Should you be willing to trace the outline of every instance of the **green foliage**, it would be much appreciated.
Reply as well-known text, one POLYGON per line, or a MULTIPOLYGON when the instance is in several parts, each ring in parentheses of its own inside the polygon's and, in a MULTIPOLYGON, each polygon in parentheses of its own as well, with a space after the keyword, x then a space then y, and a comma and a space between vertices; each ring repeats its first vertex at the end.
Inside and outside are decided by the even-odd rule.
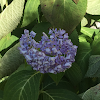
POLYGON ((85 11, 89 14, 96 15, 100 15, 100 8, 99 10, 100 4, 100 0, 93 0, 95 1, 91 0, 87 0, 87 11, 85 11))
POLYGON ((92 37, 95 32, 96 35, 99 31, 99 29, 94 29, 85 27, 81 27, 81 33, 82 33, 92 38, 92 37))
POLYGON ((96 21, 100 21, 100 0, 45 0, 0 0, 0 100, 100 100, 100 29, 95 29, 89 28, 92 26, 96 26, 95 23, 96 21), (24 29, 28 29, 29 31, 33 31, 37 33, 35 38, 36 42, 41 40, 42 32, 45 32, 49 36, 48 31, 52 28, 57 28, 65 29, 69 36, 73 44, 78 46, 78 48, 74 63, 72 63, 72 66, 64 72, 56 74, 40 74, 40 72, 34 71, 31 66, 26 63, 25 59, 18 49, 20 45, 16 42, 21 36, 24 32, 24 29))
POLYGON ((88 20, 84 17, 83 18, 81 21, 81 26, 86 26, 88 24, 88 20))
POLYGON ((0 80, 0 90, 2 90, 3 91, 6 83, 8 79, 8 76, 4 77, 0 80))
POLYGON ((100 55, 100 45, 99 47, 100 43, 100 31, 94 38, 94 40, 92 44, 92 54, 95 55, 100 55))
POLYGON ((1 39, 0 44, 0 51, 1 51, 5 49, 11 45, 11 44, 17 40, 19 39, 15 36, 13 35, 9 34, 7 35, 1 39))
POLYGON ((3 100, 3 91, 0 90, 0 100, 3 100))
POLYGON ((71 40, 73 44, 78 46, 79 44, 78 34, 76 30, 74 30, 70 35, 69 37, 71 40))
POLYGON ((86 77, 100 77, 100 55, 92 55, 91 57, 90 55, 89 62, 89 67, 86 74, 86 77))
POLYGON ((41 92, 43 95, 43 100, 83 100, 81 99, 74 93, 65 89, 50 89, 52 90, 42 91, 41 92))
POLYGON ((70 68, 67 70, 66 71, 65 76, 69 78, 69 79, 73 85, 77 85, 80 81, 81 83, 82 77, 82 73, 80 67, 76 64, 78 63, 73 63, 71 68, 70 68))
POLYGON ((82 93, 86 91, 86 90, 90 88, 89 80, 90 82, 89 78, 84 78, 79 84, 79 92, 82 93))
POLYGON ((87 42, 86 37, 86 35, 82 34, 80 35, 79 36, 79 42, 87 42))
POLYGON ((0 39, 4 37, 6 35, 12 32, 17 26, 20 22, 21 17, 23 12, 24 4, 25 0, 15 0, 1 13, 0 18, 0 39))
POLYGON ((40 1, 38 0, 28 0, 25 7, 23 21, 21 27, 25 27, 26 26, 36 19, 37 18, 39 17, 38 10, 38 6, 40 5, 40 1))
POLYGON ((58 84, 61 79, 64 75, 64 72, 61 73, 53 74, 50 73, 49 76, 53 79, 56 84, 58 84))
POLYGON ((66 81, 66 78, 62 80, 59 80, 61 81, 57 84, 49 77, 47 76, 43 82, 43 84, 41 90, 42 91, 48 90, 51 89, 66 89, 71 91, 76 92, 74 89, 74 87, 71 83, 70 85, 70 82, 66 81), (47 82, 47 80, 48 80, 48 81, 47 82))
POLYGON ((50 1, 44 0, 40 0, 41 6, 41 10, 42 10, 44 15, 46 18, 54 27, 61 28, 65 29, 70 35, 71 33, 76 27, 79 23, 85 14, 86 10, 87 2, 87 0, 79 0, 78 4, 77 5, 71 0, 66 0, 68 1, 64 0, 48 0, 50 1))
POLYGON ((87 42, 80 42, 79 45, 77 53, 76 60, 77 64, 79 65, 83 75, 84 76, 87 70, 88 66, 88 60, 90 56, 91 52, 91 48, 89 43, 87 42))
POLYGON ((21 64, 23 63, 24 59, 23 55, 21 55, 18 49, 19 45, 19 43, 17 44, 9 50, 8 50, 4 56, 3 56, 1 60, 0 58, 0 78, 5 77, 3 76, 9 75, 15 71, 20 65, 21 64))
POLYGON ((21 64, 15 72, 17 72, 23 70, 32 70, 32 68, 29 64, 28 66, 27 63, 23 64, 25 63, 21 64))
POLYGON ((0 5, 3 12, 3 8, 4 6, 7 2, 7 0, 0 0, 0 5))
POLYGON ((100 100, 100 84, 97 85, 93 87, 92 87, 85 92, 82 97, 83 100, 100 100))
POLYGON ((34 73, 34 71, 23 70, 25 71, 20 71, 10 76, 9 80, 8 80, 4 90, 4 100, 12 100, 10 99, 15 100, 19 100, 17 99, 21 100, 25 100, 27 97, 27 100, 37 100, 39 95, 39 88, 40 82, 39 84, 40 80, 40 73, 38 72, 34 73), (12 95, 13 93, 14 91, 14 95, 12 95))

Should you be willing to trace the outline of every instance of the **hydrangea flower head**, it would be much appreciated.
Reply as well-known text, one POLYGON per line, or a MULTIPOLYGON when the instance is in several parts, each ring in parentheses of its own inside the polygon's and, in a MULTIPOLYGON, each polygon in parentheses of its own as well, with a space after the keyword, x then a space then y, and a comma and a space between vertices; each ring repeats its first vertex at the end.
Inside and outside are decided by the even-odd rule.
POLYGON ((33 70, 41 71, 39 72, 42 73, 52 73, 56 74, 62 72, 63 72, 67 69, 71 67, 72 63, 76 60, 73 58, 75 58, 77 50, 77 46, 72 43, 70 39, 68 39, 68 33, 66 33, 66 31, 62 29, 61 31, 61 29, 57 30, 57 28, 55 29, 50 29, 48 34, 51 36, 49 38, 43 31, 43 35, 40 41, 38 42, 35 41, 34 38, 36 35, 36 33, 32 31, 29 34, 29 31, 25 29, 24 31, 25 35, 24 33, 20 39, 20 45, 19 49, 21 54, 23 54, 28 64, 32 66, 33 70))

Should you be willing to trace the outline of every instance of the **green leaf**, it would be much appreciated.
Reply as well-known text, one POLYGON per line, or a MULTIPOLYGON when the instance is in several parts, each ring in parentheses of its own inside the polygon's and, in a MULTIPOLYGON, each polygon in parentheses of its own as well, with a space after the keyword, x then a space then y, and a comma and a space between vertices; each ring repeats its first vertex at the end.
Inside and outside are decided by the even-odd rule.
POLYGON ((56 86, 64 75, 64 72, 59 72, 61 73, 54 74, 50 73, 49 76, 53 79, 56 84, 56 86))
POLYGON ((79 36, 79 42, 87 42, 86 37, 85 39, 86 35, 82 34, 80 35, 79 36))
POLYGON ((0 100, 3 100, 3 91, 0 90, 0 100))
POLYGON ((92 50, 92 54, 95 55, 100 55, 100 45, 99 47, 100 43, 100 31, 94 38, 94 40, 92 44, 92 48, 91 46, 92 50))
POLYGON ((13 0, 11 4, 9 6, 8 5, 6 9, 5 7, 5 10, 1 13, 0 18, 0 39, 4 37, 6 35, 12 32, 17 26, 20 22, 20 20, 22 16, 24 5, 25 0, 13 0))
POLYGON ((79 93, 82 93, 91 87, 89 82, 91 81, 89 79, 91 78, 86 78, 82 79, 82 80, 79 85, 79 93))
POLYGON ((91 27, 95 21, 94 19, 91 19, 91 25, 90 23, 91 27))
POLYGON ((24 59, 23 55, 19 53, 21 52, 18 50, 19 45, 20 47, 19 43, 17 44, 9 50, 8 50, 4 56, 0 59, 0 78, 5 77, 3 76, 9 75, 15 71, 20 65, 21 64, 23 63, 24 59))
POLYGON ((25 70, 33 70, 31 66, 26 63, 24 63, 20 65, 17 70, 12 73, 13 74, 14 74, 20 71, 25 70))
POLYGON ((83 100, 80 98, 74 93, 65 89, 50 89, 52 90, 42 91, 40 92, 43 93, 43 100, 83 100))
POLYGON ((3 77, 0 81, 0 90, 2 90, 3 91, 6 83, 9 76, 5 76, 7 77, 3 77))
POLYGON ((23 20, 22 25, 21 27, 25 27, 26 26, 36 19, 37 18, 39 17, 38 11, 38 7, 40 4, 40 0, 27 0, 25 7, 23 20))
POLYGON ((76 28, 70 35, 69 37, 71 40, 73 44, 78 46, 79 44, 78 34, 76 30, 76 28))
POLYGON ((12 35, 10 34, 12 33, 9 34, 1 39, 0 42, 0 51, 2 51, 2 50, 7 48, 8 47, 14 42, 18 40, 18 38, 16 36, 12 35))
POLYGON ((97 85, 93 87, 92 87, 85 92, 82 97, 83 100, 100 100, 100 84, 97 85))
POLYGON ((91 44, 93 41, 93 39, 88 36, 84 34, 80 34, 82 35, 79 35, 79 42, 89 42, 91 44))
POLYGON ((38 72, 34 73, 34 71, 27 71, 29 70, 25 71, 26 70, 22 71, 21 71, 10 76, 9 80, 8 80, 4 90, 4 100, 38 100, 39 92, 40 79, 40 75, 42 75, 38 72))
POLYGON ((0 5, 3 12, 3 8, 7 1, 8 0, 0 0, 0 5))
POLYGON ((32 67, 30 65, 26 64, 21 64, 17 70, 15 71, 27 70, 32 70, 32 67))
POLYGON ((72 67, 70 67, 70 68, 66 70, 65 75, 67 77, 68 77, 72 84, 77 85, 82 79, 82 73, 80 68, 77 64, 77 63, 74 62, 72 65, 72 67))
POLYGON ((60 82, 56 85, 54 81, 48 76, 49 77, 46 77, 43 83, 43 86, 41 90, 46 91, 44 90, 55 89, 66 89, 71 91, 76 92, 74 89, 73 85, 71 84, 67 81, 66 82, 66 78, 65 80, 60 80, 60 82))
POLYGON ((100 0, 87 0, 87 11, 85 11, 89 14, 94 15, 100 15, 100 8, 99 10, 100 4, 100 0))
POLYGON ((84 93, 82 93, 77 95, 80 97, 81 99, 84 93))
POLYGON ((87 42, 80 42, 79 45, 76 57, 76 62, 79 66, 82 72, 83 76, 84 76, 86 72, 88 67, 88 63, 90 62, 88 62, 91 52, 91 48, 89 43, 87 42))
POLYGON ((40 0, 41 5, 41 9, 46 19, 55 27, 65 29, 67 33, 68 32, 70 35, 72 32, 80 22, 81 20, 84 16, 86 12, 87 2, 87 0, 79 0, 78 4, 77 5, 71 0, 40 0))
POLYGON ((81 21, 81 26, 86 26, 88 24, 88 20, 84 17, 83 18, 81 21))
POLYGON ((2 56, 0 53, 0 58, 1 60, 2 56))
POLYGON ((99 19, 96 21, 100 22, 100 19, 99 19))
POLYGON ((41 22, 43 23, 39 23, 34 26, 32 30, 37 33, 35 39, 36 41, 40 41, 41 40, 41 36, 43 36, 43 34, 41 33, 45 32, 48 36, 49 29, 51 26, 52 25, 48 22, 41 22))
POLYGON ((90 55, 89 62, 89 67, 86 74, 86 77, 100 77, 100 55, 92 55, 91 57, 90 55))
POLYGON ((81 27, 81 33, 82 33, 90 37, 92 37, 95 31, 96 35, 99 31, 99 29, 94 29, 85 27, 81 27))

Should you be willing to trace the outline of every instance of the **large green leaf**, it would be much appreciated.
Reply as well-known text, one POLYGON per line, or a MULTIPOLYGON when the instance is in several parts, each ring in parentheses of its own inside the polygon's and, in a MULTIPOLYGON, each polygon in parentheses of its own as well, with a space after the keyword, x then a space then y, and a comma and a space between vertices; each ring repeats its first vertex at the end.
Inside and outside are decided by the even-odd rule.
POLYGON ((2 50, 7 48, 8 47, 14 42, 19 39, 15 36, 13 35, 10 34, 12 33, 8 34, 6 35, 8 36, 3 37, 0 41, 0 51, 2 51, 2 50))
POLYGON ((94 38, 94 40, 92 44, 92 54, 95 55, 100 55, 100 45, 99 47, 100 43, 100 31, 94 38))
POLYGON ((99 31, 99 29, 94 29, 85 27, 81 27, 81 33, 82 33, 90 37, 92 37, 94 33, 94 31, 96 35, 99 31))
POLYGON ((24 4, 25 0, 13 0, 11 4, 5 8, 5 10, 1 13, 0 18, 0 39, 6 35, 12 32, 17 26, 20 22, 21 17, 23 12, 24 4))
POLYGON ((71 0, 40 0, 41 5, 41 9, 44 15, 49 22, 55 27, 65 29, 67 33, 68 31, 69 35, 76 27, 79 23, 85 14, 86 13, 87 1, 88 0, 79 0, 78 4, 77 5, 71 0))
POLYGON ((86 12, 93 15, 100 15, 100 8, 99 10, 100 4, 100 0, 87 0, 87 11, 86 12))
POLYGON ((40 92, 43 93, 43 100, 83 100, 80 98, 74 93, 65 89, 50 89, 52 90, 42 91, 40 92))
POLYGON ((72 65, 72 67, 67 70, 66 71, 65 76, 69 78, 69 80, 73 83, 71 84, 77 85, 82 79, 82 73, 80 68, 77 64, 77 63, 74 62, 72 65))
POLYGON ((23 55, 19 53, 21 52, 18 50, 19 45, 20 47, 19 43, 17 44, 9 50, 8 50, 4 56, 0 59, 0 78, 5 77, 3 76, 10 75, 12 73, 23 63, 24 59, 23 55))
POLYGON ((56 84, 48 75, 47 79, 46 77, 43 83, 43 85, 41 89, 41 90, 46 91, 44 90, 55 89, 66 89, 71 91, 76 92, 74 89, 74 86, 67 81, 66 82, 66 77, 64 80, 60 80, 60 81, 56 86, 56 84))
POLYGON ((58 84, 61 79, 64 75, 64 72, 60 72, 62 73, 52 74, 50 72, 49 76, 53 79, 56 84, 58 84))
POLYGON ((92 55, 91 57, 90 55, 89 63, 89 67, 86 74, 87 77, 100 77, 100 55, 92 55))
POLYGON ((26 26, 36 19, 37 18, 39 17, 38 11, 38 7, 40 4, 40 0, 27 0, 25 7, 23 20, 22 25, 21 27, 25 27, 26 26))
POLYGON ((38 100, 39 93, 40 79, 41 74, 38 72, 34 73, 34 71, 27 71, 29 70, 25 71, 26 70, 22 71, 21 71, 10 76, 9 80, 8 80, 4 90, 4 100, 38 100))
POLYGON ((88 63, 90 62, 88 62, 91 52, 91 48, 89 43, 87 42, 80 42, 79 45, 76 58, 76 61, 80 68, 82 72, 83 76, 84 76, 86 72, 88 67, 88 63))
POLYGON ((93 87, 92 87, 85 92, 82 97, 83 100, 100 100, 100 84, 97 85, 93 87))

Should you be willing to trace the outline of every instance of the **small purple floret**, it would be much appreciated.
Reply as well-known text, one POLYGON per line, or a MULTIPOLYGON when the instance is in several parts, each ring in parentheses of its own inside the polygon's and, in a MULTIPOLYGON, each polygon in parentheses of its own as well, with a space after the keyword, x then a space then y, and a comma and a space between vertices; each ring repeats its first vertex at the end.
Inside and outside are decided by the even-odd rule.
POLYGON ((20 53, 24 55, 27 62, 27 63, 31 65, 34 71, 35 70, 40 71, 40 73, 52 73, 56 74, 62 72, 63 72, 69 68, 70 68, 72 64, 75 60, 74 58, 75 58, 77 50, 78 47, 72 43, 70 39, 68 39, 68 33, 66 33, 66 31, 62 29, 61 31, 61 29, 57 30, 57 28, 55 29, 50 29, 48 34, 50 35, 50 39, 43 31, 43 35, 41 41, 37 42, 34 39, 34 38, 36 35, 37 34, 33 31, 32 30, 29 34, 29 30, 24 29, 24 33, 20 39, 20 48, 19 46, 20 53))

